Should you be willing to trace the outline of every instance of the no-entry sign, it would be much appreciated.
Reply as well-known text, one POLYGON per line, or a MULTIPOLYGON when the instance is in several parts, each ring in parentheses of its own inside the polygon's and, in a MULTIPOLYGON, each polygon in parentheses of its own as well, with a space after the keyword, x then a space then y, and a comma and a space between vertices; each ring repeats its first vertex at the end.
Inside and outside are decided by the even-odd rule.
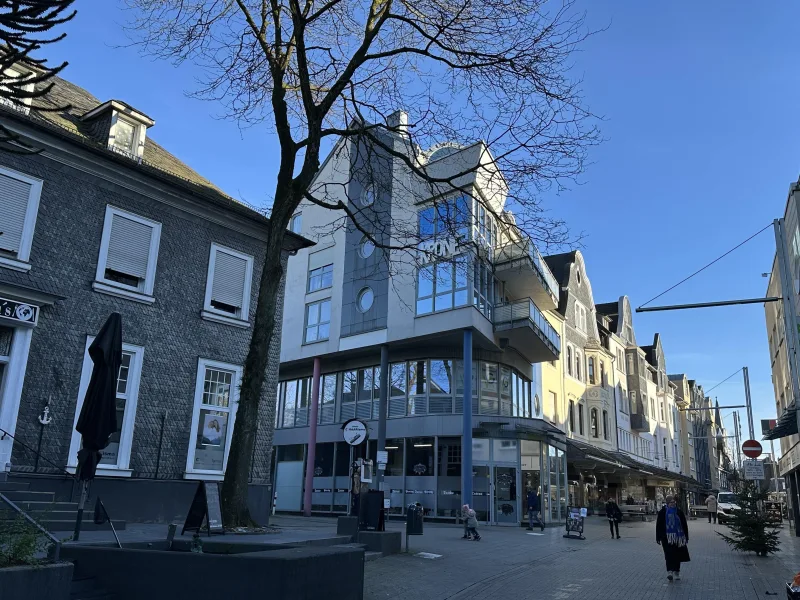
POLYGON ((756 440, 746 440, 742 445, 742 451, 747 457, 752 458, 758 458, 762 454, 763 450, 762 445, 756 440))

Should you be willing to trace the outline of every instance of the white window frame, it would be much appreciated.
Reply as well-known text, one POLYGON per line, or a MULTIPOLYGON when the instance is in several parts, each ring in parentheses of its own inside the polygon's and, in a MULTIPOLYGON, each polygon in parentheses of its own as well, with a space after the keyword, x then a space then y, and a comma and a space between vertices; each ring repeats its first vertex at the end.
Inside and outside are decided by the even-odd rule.
POLYGON ((144 124, 123 116, 114 109, 109 135, 108 146, 110 150, 138 161, 142 159, 146 131, 144 124), (121 121, 133 127, 133 134, 132 147, 129 151, 120 147, 115 144, 117 123, 121 121))
POLYGON ((0 267, 6 267, 18 271, 27 272, 31 270, 30 254, 40 201, 43 184, 43 180, 0 166, 0 174, 29 184, 31 187, 23 225, 23 230, 16 259, 8 256, 0 256, 0 267))
POLYGON ((162 224, 107 204, 95 279, 92 285, 93 289, 98 292, 120 297, 147 304, 154 303, 153 291, 158 257, 162 224), (111 230, 112 221, 114 214, 149 226, 153 229, 148 259, 147 271, 143 290, 138 290, 132 286, 105 279, 105 274, 111 230))
POLYGON ((239 392, 242 376, 242 366, 199 357, 198 362, 189 443, 187 454, 186 469, 184 475, 184 479, 198 479, 216 481, 222 481, 227 464, 239 400, 239 392), (194 468, 195 451, 199 414, 203 406, 202 401, 205 377, 205 372, 207 368, 232 371, 234 375, 231 382, 231 393, 229 401, 229 425, 226 435, 226 444, 223 461, 223 471, 197 469, 194 468))
POLYGON ((306 294, 311 294, 323 290, 333 288, 333 270, 334 264, 330 263, 325 265, 324 265, 308 270, 307 277, 306 294), (316 271, 320 271, 320 284, 322 286, 311 290, 311 281, 316 271), (331 285, 322 285, 322 277, 325 271, 330 266, 331 281, 331 285))
POLYGON ((288 230, 296 234, 300 234, 302 230, 302 212, 297 212, 290 217, 289 225, 288 230), (297 219, 299 222, 299 227, 295 230, 294 226, 297 219))
POLYGON ((249 320, 254 258, 250 255, 245 254, 213 242, 210 250, 203 310, 201 312, 201 317, 206 320, 227 324, 240 327, 249 328, 250 324, 249 320), (227 312, 217 309, 211 305, 213 281, 217 252, 222 252, 246 261, 246 269, 244 293, 240 310, 240 316, 236 317, 227 312))
MULTIPOLYGON (((302 345, 313 344, 326 341, 330 339, 330 327, 332 316, 332 312, 328 322, 329 326, 329 332, 327 337, 323 338, 317 338, 313 340, 308 340, 306 339, 308 324, 309 307, 316 304, 321 306, 325 302, 330 303, 332 309, 332 297, 328 297, 306 303, 304 310, 304 324, 302 334, 302 345)), ((317 330, 321 324, 326 323, 322 321, 318 321, 316 325, 317 330)), ((321 314, 321 308, 320 310, 320 316, 321 314)))
MULTIPOLYGON (((98 464, 97 471, 98 475, 117 477, 131 477, 132 471, 129 467, 132 442, 138 402, 138 397, 142 370, 144 351, 144 347, 131 344, 123 343, 121 348, 124 352, 132 354, 128 376, 128 387, 125 411, 121 429, 117 465, 98 464)), ((75 429, 92 374, 93 362, 89 355, 89 347, 94 340, 96 336, 87 336, 84 353, 78 396, 75 411, 70 446, 67 463, 67 470, 73 474, 77 468, 77 454, 80 449, 81 441, 81 435, 75 429)))

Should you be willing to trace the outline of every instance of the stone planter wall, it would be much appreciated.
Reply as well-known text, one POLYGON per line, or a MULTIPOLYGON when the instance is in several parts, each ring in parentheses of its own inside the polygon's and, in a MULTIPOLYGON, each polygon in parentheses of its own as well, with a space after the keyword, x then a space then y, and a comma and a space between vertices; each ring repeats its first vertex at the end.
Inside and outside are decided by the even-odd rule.
POLYGON ((73 563, 57 563, 38 566, 21 566, 4 568, 0 569, 0 599, 5 600, 69 600, 73 569, 73 563))

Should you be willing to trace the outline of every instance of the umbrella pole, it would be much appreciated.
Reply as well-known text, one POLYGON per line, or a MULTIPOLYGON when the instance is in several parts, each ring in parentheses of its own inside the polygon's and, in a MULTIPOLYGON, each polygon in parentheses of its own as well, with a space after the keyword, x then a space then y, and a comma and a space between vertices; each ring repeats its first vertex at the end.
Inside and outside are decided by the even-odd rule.
POLYGON ((88 481, 82 481, 81 492, 73 537, 74 542, 79 540, 79 539, 87 493, 88 481))

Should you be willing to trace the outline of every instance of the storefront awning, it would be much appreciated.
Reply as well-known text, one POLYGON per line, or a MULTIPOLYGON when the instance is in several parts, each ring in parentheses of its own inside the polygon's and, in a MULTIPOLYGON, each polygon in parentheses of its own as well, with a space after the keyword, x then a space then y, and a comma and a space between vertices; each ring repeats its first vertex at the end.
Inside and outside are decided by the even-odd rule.
POLYGON ((793 401, 784 411, 778 420, 776 426, 762 439, 769 440, 773 440, 793 435, 798 433, 797 416, 797 409, 796 405, 793 401))

